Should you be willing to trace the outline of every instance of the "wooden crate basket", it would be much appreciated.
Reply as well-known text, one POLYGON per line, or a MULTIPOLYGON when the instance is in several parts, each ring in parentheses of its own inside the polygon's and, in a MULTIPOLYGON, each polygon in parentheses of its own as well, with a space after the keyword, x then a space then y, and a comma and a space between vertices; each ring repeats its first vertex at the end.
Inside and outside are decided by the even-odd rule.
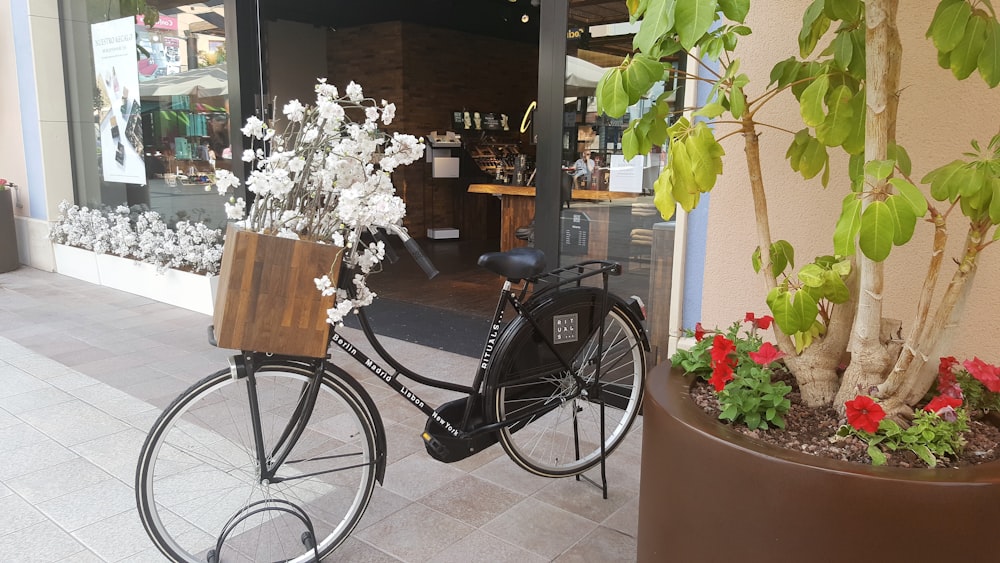
POLYGON ((334 305, 335 296, 323 297, 313 280, 327 273, 335 285, 343 250, 333 245, 270 236, 237 228, 231 225, 227 230, 214 315, 214 333, 219 346, 225 348, 311 357, 326 357, 328 336, 327 310, 334 305))

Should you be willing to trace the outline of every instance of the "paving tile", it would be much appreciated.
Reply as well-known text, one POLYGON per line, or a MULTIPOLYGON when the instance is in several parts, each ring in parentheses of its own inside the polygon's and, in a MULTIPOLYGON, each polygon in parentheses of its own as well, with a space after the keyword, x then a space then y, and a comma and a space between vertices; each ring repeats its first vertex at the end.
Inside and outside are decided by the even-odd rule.
POLYGON ((473 528, 445 515, 418 504, 411 504, 398 512, 358 533, 358 537, 375 547, 393 556, 408 562, 421 562, 431 560, 434 555, 474 531, 473 528))
POLYGON ((130 427, 122 431, 75 445, 70 449, 126 484, 134 482, 136 467, 141 447, 145 440, 147 432, 130 427))
POLYGON ((602 522, 602 525, 633 537, 637 537, 638 521, 638 513, 639 497, 637 494, 635 497, 602 522))
POLYGON ((420 503, 461 521, 474 527, 480 527, 522 500, 524 496, 474 476, 466 475, 439 488, 419 499, 420 503))
POLYGON ((413 501, 386 489, 384 487, 376 486, 369 504, 364 513, 355 530, 355 533, 370 526, 399 511, 413 502, 413 501))
MULTIPOLYGON (((433 559, 435 563, 467 563, 473 561, 488 560, 492 563, 543 563, 549 561, 546 557, 527 551, 487 533, 476 530, 435 555, 433 559)), ((602 560, 592 559, 593 563, 602 560)))
POLYGON ((13 414, 18 414, 45 407, 56 404, 62 403, 73 399, 73 397, 64 391, 52 385, 45 383, 44 386, 31 391, 15 395, 5 397, 0 400, 0 407, 13 414))
POLYGON ((4 428, 16 425, 23 422, 18 418, 10 411, 0 406, 0 428, 4 428))
POLYGON ((8 365, 0 365, 0 381, 3 381, 3 385, 0 385, 0 398, 19 395, 31 391, 49 386, 42 381, 18 368, 8 365))
POLYGON ((28 424, 20 420, 16 423, 7 425, 0 428, 0 452, 5 454, 10 451, 18 448, 47 441, 48 437, 28 424))
POLYGON ((6 484, 19 495, 30 502, 37 503, 76 491, 91 485, 112 478, 109 474, 83 458, 77 457, 68 461, 31 473, 12 479, 6 480, 6 484))
POLYGON ((30 473, 41 472, 49 468, 79 457, 68 448, 49 438, 40 441, 11 450, 5 456, 3 480, 10 480, 30 473))
POLYGON ((602 526, 595 529, 568 550, 554 560, 558 563, 589 563, 597 561, 634 561, 637 555, 635 538, 617 531, 602 526))
POLYGON ((116 479, 108 479, 73 492, 36 504, 39 510, 65 530, 73 531, 124 511, 135 505, 135 495, 133 489, 116 479))
POLYGON ((114 417, 92 406, 81 401, 73 401, 30 411, 21 415, 22 419, 50 437, 64 444, 69 446, 127 429, 126 424, 114 417))
POLYGON ((385 473, 385 488, 411 500, 416 500, 441 486, 454 481, 465 474, 461 471, 450 467, 433 459, 424 452, 418 452, 388 466, 385 473))
POLYGON ((597 527, 595 523, 587 519, 572 514, 532 498, 527 498, 487 524, 481 529, 506 541, 548 558, 554 558, 569 548, 597 527))
MULTIPOLYGON (((0 532, 0 540, 12 533, 37 524, 46 521, 45 516, 28 502, 16 494, 10 494, 0 498, 0 532)), ((11 560, 0 556, 0 561, 11 560)))
POLYGON ((22 563, 72 561, 80 561, 85 560, 86 548, 70 535, 50 521, 44 520, 33 525, 5 535, 0 535, 0 561, 5 561, 22 563))
POLYGON ((600 523, 636 496, 634 492, 619 486, 609 478, 608 489, 608 498, 604 500, 602 490, 597 486, 584 480, 578 480, 571 478, 554 479, 532 497, 573 514, 584 517, 595 522, 600 523))
POLYGON ((328 559, 338 561, 348 561, 352 563, 396 563, 401 562, 401 560, 386 553, 355 537, 349 537, 345 541, 328 559))
POLYGON ((549 483, 550 479, 532 474, 517 466, 514 461, 505 455, 494 460, 472 471, 473 475, 510 489, 523 495, 531 495, 541 489, 549 483))
POLYGON ((106 561, 113 561, 130 560, 130 557, 151 547, 152 543, 146 534, 135 507, 72 532, 75 538, 93 552, 106 561))

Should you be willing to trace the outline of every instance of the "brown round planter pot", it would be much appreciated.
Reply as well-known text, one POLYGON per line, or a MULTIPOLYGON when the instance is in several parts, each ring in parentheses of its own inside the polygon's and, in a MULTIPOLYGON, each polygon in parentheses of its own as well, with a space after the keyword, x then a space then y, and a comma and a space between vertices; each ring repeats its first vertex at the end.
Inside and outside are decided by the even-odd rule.
POLYGON ((1000 461, 962 469, 908 469, 866 466, 812 456, 752 441, 709 417, 689 399, 690 379, 682 377, 666 363, 650 371, 645 395, 638 537, 638 560, 642 562, 699 562, 988 561, 1000 560, 1000 549, 995 530, 1000 517, 1000 461))

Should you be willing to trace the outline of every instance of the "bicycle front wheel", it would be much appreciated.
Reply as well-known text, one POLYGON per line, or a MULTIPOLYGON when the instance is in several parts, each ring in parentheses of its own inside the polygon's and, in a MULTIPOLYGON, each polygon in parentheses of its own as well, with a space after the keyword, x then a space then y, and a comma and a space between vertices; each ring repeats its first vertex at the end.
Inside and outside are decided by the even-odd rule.
POLYGON ((355 527, 371 497, 376 480, 377 443, 371 416, 358 398, 342 381, 325 372, 308 423, 297 432, 289 424, 301 413, 311 381, 317 377, 309 364, 297 362, 272 361, 259 366, 254 376, 263 448, 267 460, 285 459, 271 480, 262 479, 253 424, 248 378, 234 379, 228 370, 219 371, 194 385, 167 407, 152 428, 142 449, 136 476, 136 493, 139 512, 145 529, 160 551, 174 562, 230 561, 316 561, 333 551, 355 527))
MULTIPOLYGON (((509 423, 500 430, 500 443, 509 456, 522 467, 535 474, 550 477, 561 477, 582 473, 600 462, 603 442, 605 455, 611 453, 622 441, 636 418, 644 389, 645 360, 644 345, 639 330, 620 302, 615 301, 603 319, 600 330, 595 325, 588 338, 575 349, 569 370, 558 363, 543 340, 528 323, 522 324, 498 353, 490 381, 492 417, 494 421, 509 423)), ((571 298, 564 308, 561 299, 556 299, 536 315, 546 322, 581 308, 571 298)), ((600 295, 592 292, 590 299, 599 301, 600 295)))

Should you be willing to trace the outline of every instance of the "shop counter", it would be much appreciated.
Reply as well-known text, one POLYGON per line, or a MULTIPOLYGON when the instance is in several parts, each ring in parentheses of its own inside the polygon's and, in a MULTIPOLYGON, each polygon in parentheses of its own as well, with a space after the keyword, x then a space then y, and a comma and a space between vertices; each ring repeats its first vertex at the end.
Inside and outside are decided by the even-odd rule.
MULTIPOLYGON (((527 246, 528 242, 515 237, 516 228, 529 225, 533 219, 535 212, 534 200, 536 187, 499 184, 470 184, 468 193, 476 193, 498 195, 501 199, 501 232, 500 247, 502 252, 513 248, 527 246)), ((605 201, 626 198, 635 198, 638 194, 633 193, 572 189, 572 200, 605 201)))

